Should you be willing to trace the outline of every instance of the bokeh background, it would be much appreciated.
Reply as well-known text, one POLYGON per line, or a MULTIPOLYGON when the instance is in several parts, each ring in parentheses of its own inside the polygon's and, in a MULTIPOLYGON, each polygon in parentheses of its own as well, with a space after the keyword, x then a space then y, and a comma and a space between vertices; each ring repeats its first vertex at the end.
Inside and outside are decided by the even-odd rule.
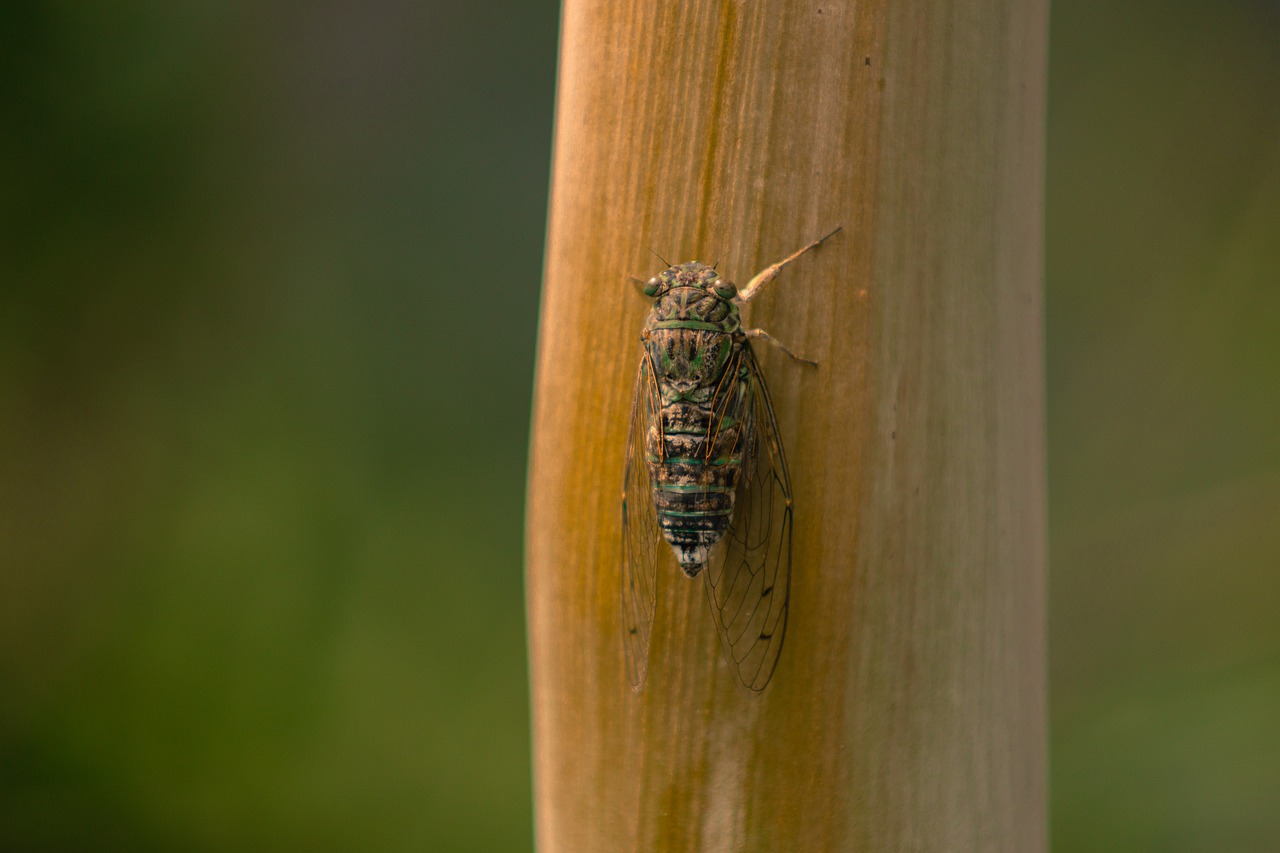
MULTIPOLYGON (((523 493, 551 131, 558 4, 552 0, 105 4, 11 0, 0 5, 0 850, 529 850, 531 794, 521 560, 523 493)), ((1280 842, 1280 7, 1275 0, 1063 0, 1052 7, 1047 186, 1047 299, 1051 548, 1052 831, 1055 851, 1276 851, 1280 842)))

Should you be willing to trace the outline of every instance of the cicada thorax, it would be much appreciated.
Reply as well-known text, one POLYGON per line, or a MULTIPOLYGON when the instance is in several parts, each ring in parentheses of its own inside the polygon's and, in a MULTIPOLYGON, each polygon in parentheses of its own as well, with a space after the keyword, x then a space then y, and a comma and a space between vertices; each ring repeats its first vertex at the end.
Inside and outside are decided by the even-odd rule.
POLYGON ((736 305, 702 286, 676 286, 658 298, 646 324, 644 338, 661 410, 646 438, 645 447, 657 519, 665 540, 671 545, 685 574, 695 577, 706 564, 710 549, 724 536, 730 525, 746 439, 750 429, 749 374, 740 354, 743 342, 736 305))

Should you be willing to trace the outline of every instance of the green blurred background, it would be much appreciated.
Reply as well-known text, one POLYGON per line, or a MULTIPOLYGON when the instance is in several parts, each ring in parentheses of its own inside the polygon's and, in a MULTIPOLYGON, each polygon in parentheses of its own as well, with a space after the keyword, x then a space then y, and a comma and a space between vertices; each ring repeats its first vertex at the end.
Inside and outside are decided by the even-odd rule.
MULTIPOLYGON (((7 1, 0 12, 0 850, 522 850, 531 847, 530 763, 521 568, 523 482, 550 147, 557 2, 112 3, 7 1)), ((1053 6, 1047 189, 1048 368, 1051 490, 1052 810, 1056 851, 1280 851, 1280 15, 1277 2, 1062 2, 1053 6)))

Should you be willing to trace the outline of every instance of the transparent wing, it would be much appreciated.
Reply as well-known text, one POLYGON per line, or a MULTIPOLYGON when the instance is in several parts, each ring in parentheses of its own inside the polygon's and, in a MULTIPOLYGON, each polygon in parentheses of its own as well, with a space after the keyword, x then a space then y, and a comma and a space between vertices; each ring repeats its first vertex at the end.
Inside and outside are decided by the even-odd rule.
POLYGON ((638 690, 643 684, 647 671, 649 648, 656 603, 656 567, 663 542, 657 520, 650 477, 646 459, 646 438, 656 422, 660 429, 659 405, 654 378, 646 354, 640 360, 633 399, 622 496, 622 556, 621 610, 626 667, 628 678, 633 688, 638 690))
POLYGON ((758 364, 748 343, 743 343, 743 360, 748 368, 749 386, 742 436, 743 462, 731 526, 705 571, 707 596, 726 656, 743 686, 758 693, 766 687, 774 671, 783 643, 789 599, 792 535, 791 484, 772 404, 758 364))

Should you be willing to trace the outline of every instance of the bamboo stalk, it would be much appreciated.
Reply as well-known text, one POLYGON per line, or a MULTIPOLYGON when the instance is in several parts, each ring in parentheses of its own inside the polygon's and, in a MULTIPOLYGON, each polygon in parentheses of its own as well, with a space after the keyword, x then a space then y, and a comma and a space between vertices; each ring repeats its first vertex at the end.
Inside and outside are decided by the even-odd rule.
POLYGON ((564 0, 552 195, 535 394, 527 542, 538 846, 542 851, 1037 851, 1046 846, 1045 667, 1045 511, 1041 299, 1042 131, 1047 9, 1044 0, 849 2, 842 0, 564 0), (795 500, 794 566, 788 635, 773 681, 758 698, 738 688, 722 657, 700 584, 681 577, 673 559, 662 564, 647 684, 636 694, 624 672, 619 610, 620 490, 639 329, 647 306, 626 281, 661 269, 651 250, 673 261, 704 260, 739 282, 839 224, 844 231, 787 268, 748 308, 748 320, 821 364, 815 371, 759 347, 791 463, 795 500))

